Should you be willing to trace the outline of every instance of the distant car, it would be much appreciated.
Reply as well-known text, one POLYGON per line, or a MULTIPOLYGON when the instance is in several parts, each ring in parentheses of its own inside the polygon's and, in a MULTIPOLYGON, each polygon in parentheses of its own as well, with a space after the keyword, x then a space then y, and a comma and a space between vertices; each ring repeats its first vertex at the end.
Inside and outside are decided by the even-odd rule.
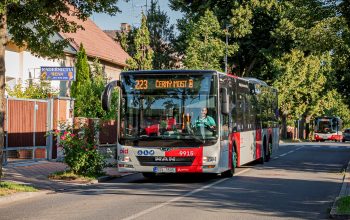
POLYGON ((350 128, 346 128, 348 129, 345 129, 343 133, 343 137, 342 141, 345 142, 346 141, 350 141, 350 128))

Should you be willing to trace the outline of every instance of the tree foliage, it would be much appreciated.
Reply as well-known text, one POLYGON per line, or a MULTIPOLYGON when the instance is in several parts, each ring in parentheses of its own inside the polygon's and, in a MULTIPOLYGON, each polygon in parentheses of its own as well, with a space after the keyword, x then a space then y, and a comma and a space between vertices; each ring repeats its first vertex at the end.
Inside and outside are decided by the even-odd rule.
POLYGON ((92 85, 90 73, 90 69, 86 53, 84 48, 81 43, 79 50, 77 54, 77 60, 75 65, 76 71, 76 81, 73 82, 71 89, 71 97, 75 98, 74 108, 74 112, 76 117, 93 117, 95 106, 91 106, 92 102, 93 93, 92 89, 92 85))
POLYGON ((38 83, 28 83, 25 87, 21 84, 17 84, 11 89, 10 87, 6 87, 7 94, 11 97, 21 98, 32 99, 45 99, 50 98, 57 95, 59 91, 56 91, 51 88, 51 84, 49 82, 41 81, 38 83))
POLYGON ((320 112, 314 107, 317 107, 319 101, 327 91, 325 91, 326 77, 327 72, 330 67, 329 57, 305 56, 303 52, 299 50, 294 50, 290 53, 286 53, 283 57, 275 59, 272 64, 273 71, 277 77, 273 85, 277 88, 279 92, 280 112, 291 120, 297 120, 301 118, 301 116, 305 114, 314 116, 314 114, 320 112))
POLYGON ((141 26, 140 28, 136 30, 136 33, 134 38, 133 39, 133 43, 135 46, 135 53, 130 55, 133 57, 127 60, 127 64, 129 65, 127 69, 130 70, 147 70, 152 69, 153 55, 153 51, 151 47, 150 46, 150 34, 147 25, 147 20, 146 16, 142 13, 141 26))
MULTIPOLYGON (((226 34, 220 27, 218 20, 212 12, 208 10, 196 23, 192 23, 190 29, 188 37, 188 46, 185 52, 184 64, 187 68, 194 69, 208 69, 221 70, 222 65, 222 61, 225 55, 225 43, 219 38, 226 34)), ((228 49, 228 54, 232 53, 234 49, 231 45, 228 49)))
POLYGON ((166 12, 160 10, 160 6, 159 6, 157 1, 155 2, 152 1, 150 8, 147 12, 147 26, 150 33, 150 46, 154 52, 153 63, 153 69, 170 69, 174 67, 174 59, 173 55, 175 51, 174 50, 171 43, 174 38, 174 24, 170 25, 170 21, 168 16, 167 16, 166 12))
MULTIPOLYGON (((97 59, 90 65, 87 58, 83 45, 81 43, 79 51, 77 55, 77 60, 75 65, 76 69, 76 81, 74 81, 71 90, 71 96, 75 99, 74 110, 75 116, 80 117, 96 118, 109 119, 116 119, 116 107, 117 106, 113 105, 110 112, 105 112, 102 108, 101 95, 107 83, 107 79, 104 73, 101 65, 97 59)), ((115 90, 113 94, 112 103, 117 103, 116 100, 119 97, 115 90)))

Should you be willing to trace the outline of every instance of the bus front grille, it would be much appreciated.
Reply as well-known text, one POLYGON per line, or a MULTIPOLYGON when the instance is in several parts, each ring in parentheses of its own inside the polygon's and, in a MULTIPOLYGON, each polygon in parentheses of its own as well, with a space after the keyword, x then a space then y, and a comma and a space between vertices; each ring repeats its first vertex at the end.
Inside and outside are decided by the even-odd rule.
POLYGON ((140 163, 140 165, 145 166, 191 166, 193 162, 194 158, 195 157, 174 157, 156 156, 137 156, 137 158, 140 163))

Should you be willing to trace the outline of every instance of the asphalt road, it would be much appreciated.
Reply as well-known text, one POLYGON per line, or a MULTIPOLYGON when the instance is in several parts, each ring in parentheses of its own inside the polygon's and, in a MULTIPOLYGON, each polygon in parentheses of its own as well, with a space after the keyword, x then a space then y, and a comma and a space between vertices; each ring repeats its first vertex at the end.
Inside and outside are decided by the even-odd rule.
POLYGON ((345 168, 350 158, 350 144, 336 143, 313 143, 309 144, 281 145, 280 149, 273 157, 271 161, 262 165, 253 163, 237 170, 236 175, 232 178, 216 178, 200 175, 188 175, 164 176, 151 180, 143 178, 140 174, 133 175, 114 180, 109 182, 51 194, 11 203, 0 207, 0 219, 121 219, 125 220, 138 219, 167 219, 171 220, 198 219, 328 219, 330 208, 341 187, 342 181, 342 172, 345 168))

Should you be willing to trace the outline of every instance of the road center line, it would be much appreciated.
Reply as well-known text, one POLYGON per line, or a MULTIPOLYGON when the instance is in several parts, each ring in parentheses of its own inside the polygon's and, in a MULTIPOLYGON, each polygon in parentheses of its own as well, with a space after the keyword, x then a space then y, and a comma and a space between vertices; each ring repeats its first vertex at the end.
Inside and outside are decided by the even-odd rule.
POLYGON ((294 152, 299 150, 300 149, 304 148, 304 146, 302 147, 298 147, 300 148, 295 149, 283 154, 279 155, 275 157, 273 157, 273 159, 277 159, 281 157, 283 157, 289 154, 294 153, 294 152))
MULTIPOLYGON (((153 211, 169 204, 173 202, 178 201, 184 198, 192 195, 198 192, 202 191, 220 183, 230 179, 231 178, 225 178, 214 182, 208 185, 203 186, 200 188, 194 190, 187 193, 182 196, 176 197, 168 201, 164 202, 160 204, 144 210, 140 212, 123 219, 121 220, 131 220, 137 218, 141 216, 149 213, 153 211)), ((234 174, 234 176, 236 176, 244 173, 252 169, 253 168, 248 168, 246 169, 241 171, 234 174)))

